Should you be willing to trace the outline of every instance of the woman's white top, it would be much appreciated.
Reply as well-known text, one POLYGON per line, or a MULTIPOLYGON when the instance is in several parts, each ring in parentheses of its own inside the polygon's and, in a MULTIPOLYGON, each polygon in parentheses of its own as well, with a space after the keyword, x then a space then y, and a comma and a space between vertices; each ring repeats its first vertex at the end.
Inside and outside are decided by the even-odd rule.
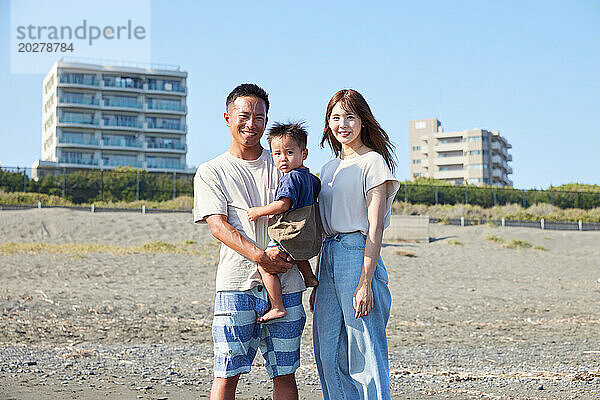
POLYGON ((326 235, 330 236, 339 233, 346 233, 359 231, 366 235, 369 227, 367 215, 367 204, 366 197, 367 191, 387 181, 387 197, 384 221, 384 228, 389 227, 391 216, 391 206, 400 185, 388 167, 383 157, 374 150, 357 157, 343 160, 339 158, 334 159, 326 163, 322 168, 320 176, 321 182, 321 190, 318 197, 320 214, 326 235))

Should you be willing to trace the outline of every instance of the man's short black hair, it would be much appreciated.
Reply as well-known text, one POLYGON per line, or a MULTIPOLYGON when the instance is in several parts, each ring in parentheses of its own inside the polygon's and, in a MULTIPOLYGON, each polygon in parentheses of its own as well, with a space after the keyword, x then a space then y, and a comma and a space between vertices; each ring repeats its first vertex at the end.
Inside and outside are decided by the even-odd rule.
POLYGON ((307 143, 307 132, 304 126, 304 122, 292 122, 284 124, 276 122, 270 129, 268 133, 268 141, 270 145, 272 140, 272 139, 278 137, 288 136, 295 140, 301 150, 306 149, 307 143))
POLYGON ((249 83, 245 83, 236 87, 228 96, 226 100, 226 109, 239 97, 255 97, 264 101, 266 110, 265 110, 268 114, 269 107, 269 103, 268 96, 267 92, 256 84, 249 83))

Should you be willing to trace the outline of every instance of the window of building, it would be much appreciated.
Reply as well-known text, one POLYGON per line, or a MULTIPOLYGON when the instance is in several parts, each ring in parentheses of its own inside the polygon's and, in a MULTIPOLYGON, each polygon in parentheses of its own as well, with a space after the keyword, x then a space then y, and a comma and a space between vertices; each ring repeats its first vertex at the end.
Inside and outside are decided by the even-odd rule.
POLYGON ((425 129, 426 127, 426 122, 424 121, 416 121, 415 124, 415 129, 425 129))
POLYGON ((419 159, 414 159, 412 160, 413 164, 420 164, 421 162, 421 160, 419 159))
POLYGON ((421 146, 412 146, 412 150, 415 151, 419 151, 421 148, 421 146))
POLYGON ((482 139, 482 137, 480 136, 471 136, 467 138, 468 142, 474 142, 481 141, 482 139))
POLYGON ((463 166, 461 165, 451 165, 447 166, 441 166, 439 167, 439 171, 454 171, 463 170, 463 166))
POLYGON ((438 144, 445 144, 460 143, 462 142, 462 138, 458 137, 453 137, 455 138, 445 138, 439 139, 438 144))

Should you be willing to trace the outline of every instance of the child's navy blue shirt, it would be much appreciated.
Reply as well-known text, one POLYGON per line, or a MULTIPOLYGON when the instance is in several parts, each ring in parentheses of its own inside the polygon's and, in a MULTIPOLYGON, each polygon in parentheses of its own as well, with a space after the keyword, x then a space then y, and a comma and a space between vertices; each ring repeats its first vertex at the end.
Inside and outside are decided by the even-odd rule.
POLYGON ((312 205, 317 202, 317 198, 320 191, 321 185, 319 178, 309 172, 309 169, 305 167, 300 167, 289 172, 283 175, 278 184, 275 194, 275 201, 284 197, 288 198, 292 201, 292 205, 289 211, 312 205))

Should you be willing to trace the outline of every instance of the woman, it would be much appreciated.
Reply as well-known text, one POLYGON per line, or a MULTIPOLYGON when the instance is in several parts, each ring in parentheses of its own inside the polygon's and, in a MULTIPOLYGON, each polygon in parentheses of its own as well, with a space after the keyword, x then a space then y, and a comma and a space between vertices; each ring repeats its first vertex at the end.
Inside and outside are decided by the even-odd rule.
POLYGON ((388 352, 386 330, 391 304, 387 273, 379 255, 383 232, 390 222, 391 204, 400 185, 393 175, 394 168, 393 147, 388 136, 375 119, 365 99, 356 90, 340 90, 328 103, 321 146, 328 142, 336 157, 324 165, 321 172, 322 189, 318 198, 321 217, 327 237, 323 243, 318 268, 320 285, 310 294, 311 309, 314 308, 313 335, 316 362, 325 399, 390 399, 388 352))

